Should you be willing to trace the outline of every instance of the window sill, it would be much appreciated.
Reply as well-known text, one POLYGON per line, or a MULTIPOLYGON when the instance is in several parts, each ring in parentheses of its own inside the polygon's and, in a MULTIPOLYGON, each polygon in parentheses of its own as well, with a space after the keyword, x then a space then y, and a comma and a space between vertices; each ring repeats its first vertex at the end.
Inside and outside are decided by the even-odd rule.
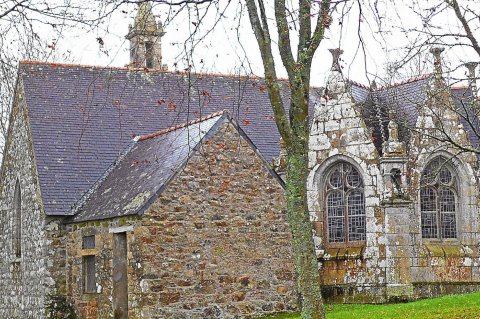
POLYGON ((326 248, 318 253, 317 254, 317 261, 340 260, 347 260, 364 259, 364 246, 360 247, 338 248, 326 248))
POLYGON ((423 245, 429 257, 445 257, 443 258, 452 257, 467 257, 471 254, 465 250, 463 246, 456 240, 447 241, 443 240, 430 240, 423 245))
POLYGON ((82 301, 86 301, 86 302, 90 301, 95 300, 98 294, 97 292, 82 292, 82 301))
POLYGON ((22 262, 22 258, 20 257, 14 257, 12 258, 10 263, 13 264, 20 264, 22 262))

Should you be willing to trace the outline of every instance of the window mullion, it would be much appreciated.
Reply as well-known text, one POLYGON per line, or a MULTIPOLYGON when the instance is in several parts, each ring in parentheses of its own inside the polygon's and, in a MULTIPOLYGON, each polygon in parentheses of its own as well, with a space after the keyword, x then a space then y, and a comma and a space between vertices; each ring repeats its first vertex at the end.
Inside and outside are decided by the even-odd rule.
POLYGON ((349 241, 349 233, 350 231, 348 221, 348 211, 349 207, 348 198, 348 193, 347 193, 344 188, 343 194, 344 202, 344 216, 345 238, 344 242, 347 244, 349 241))
POLYGON ((435 189, 436 197, 436 217, 437 233, 437 237, 438 239, 442 239, 442 232, 441 217, 440 198, 440 194, 438 184, 435 189))

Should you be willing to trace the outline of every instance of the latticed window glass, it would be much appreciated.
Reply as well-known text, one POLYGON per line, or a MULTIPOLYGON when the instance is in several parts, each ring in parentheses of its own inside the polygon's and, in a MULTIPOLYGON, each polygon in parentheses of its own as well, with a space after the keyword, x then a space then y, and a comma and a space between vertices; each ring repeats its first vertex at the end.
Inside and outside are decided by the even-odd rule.
POLYGON ((357 170, 350 164, 345 162, 341 162, 333 166, 327 175, 325 193, 325 200, 327 216, 327 225, 328 241, 331 243, 344 243, 365 240, 366 233, 365 212, 365 205, 363 183, 361 176, 357 170))
POLYGON ((91 236, 83 236, 82 241, 82 249, 94 249, 95 247, 95 236, 93 235, 89 235, 91 236))
POLYGON ((457 184, 455 176, 446 158, 442 157, 437 157, 427 165, 421 176, 420 203, 421 211, 421 225, 423 238, 457 238, 456 221, 457 199, 457 184))
POLYGON ((87 256, 83 256, 83 283, 84 293, 95 293, 96 291, 96 280, 95 275, 96 277, 95 256, 93 255, 89 255, 87 256))
POLYGON ((21 257, 21 241, 22 233, 21 235, 22 214, 21 199, 21 195, 20 182, 17 180, 15 185, 13 203, 14 220, 13 239, 13 249, 16 257, 21 257))

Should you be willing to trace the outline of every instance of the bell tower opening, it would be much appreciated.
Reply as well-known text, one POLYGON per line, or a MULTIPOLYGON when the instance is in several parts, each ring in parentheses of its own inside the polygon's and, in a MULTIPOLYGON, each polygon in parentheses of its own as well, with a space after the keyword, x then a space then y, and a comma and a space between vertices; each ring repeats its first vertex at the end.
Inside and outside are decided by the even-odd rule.
POLYGON ((133 26, 129 24, 129 31, 126 37, 130 42, 130 61, 128 65, 129 67, 154 69, 167 69, 162 64, 161 37, 165 34, 161 22, 157 23, 156 18, 153 14, 151 3, 147 1, 139 3, 137 12, 133 26))

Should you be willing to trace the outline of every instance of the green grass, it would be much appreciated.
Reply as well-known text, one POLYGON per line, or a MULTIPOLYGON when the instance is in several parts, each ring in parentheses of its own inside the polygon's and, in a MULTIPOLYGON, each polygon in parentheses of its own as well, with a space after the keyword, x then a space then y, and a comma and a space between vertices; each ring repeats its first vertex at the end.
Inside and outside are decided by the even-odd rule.
MULTIPOLYGON (((423 300, 407 303, 378 305, 360 304, 330 304, 326 306, 327 314, 327 319, 480 319, 480 293, 474 293, 470 294, 455 295, 423 300)), ((285 314, 272 317, 261 318, 263 319, 300 319, 299 313, 295 314, 285 314)))

